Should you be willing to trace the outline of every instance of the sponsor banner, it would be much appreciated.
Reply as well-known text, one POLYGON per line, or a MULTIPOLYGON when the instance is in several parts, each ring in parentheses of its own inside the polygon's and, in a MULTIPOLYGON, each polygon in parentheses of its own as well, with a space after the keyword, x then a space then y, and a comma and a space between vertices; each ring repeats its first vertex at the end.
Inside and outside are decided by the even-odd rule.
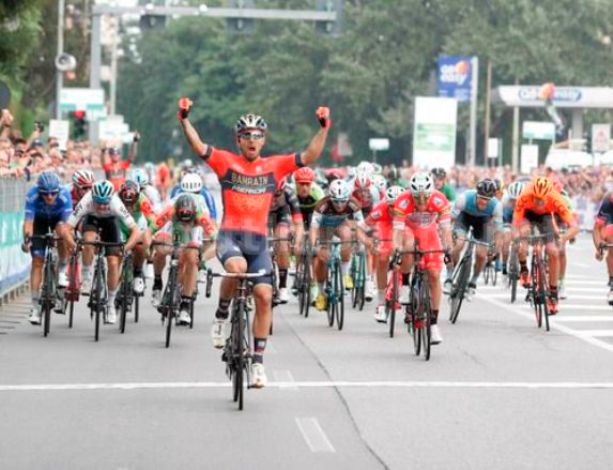
POLYGON ((473 75, 473 65, 476 61, 473 62, 473 57, 467 56, 442 56, 438 58, 437 76, 438 94, 441 97, 454 98, 461 102, 471 101, 471 95, 473 75))
POLYGON ((426 169, 437 167, 449 168, 455 164, 455 154, 457 111, 457 100, 450 98, 428 97, 416 97, 413 142, 413 164, 426 169))
POLYGON ((24 211, 14 212, 0 213, 0 294, 3 294, 12 288, 22 283, 29 275, 31 260, 30 256, 21 250, 24 215, 24 211))
MULTIPOLYGON (((613 108, 613 88, 603 87, 565 87, 556 86, 552 101, 553 106, 560 108, 613 108)), ((545 101, 538 96, 542 86, 501 86, 497 87, 498 97, 502 102, 509 106, 542 107, 546 105, 545 101)))

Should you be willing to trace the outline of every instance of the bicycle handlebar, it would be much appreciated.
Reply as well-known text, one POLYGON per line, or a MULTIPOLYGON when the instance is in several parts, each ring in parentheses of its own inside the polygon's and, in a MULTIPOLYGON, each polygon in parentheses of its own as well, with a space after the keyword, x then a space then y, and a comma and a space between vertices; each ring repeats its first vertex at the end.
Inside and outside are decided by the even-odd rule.
POLYGON ((273 273, 262 269, 255 273, 233 273, 223 272, 217 273, 210 270, 208 271, 210 276, 215 277, 234 278, 243 279, 247 279, 254 278, 262 276, 269 276, 273 273))

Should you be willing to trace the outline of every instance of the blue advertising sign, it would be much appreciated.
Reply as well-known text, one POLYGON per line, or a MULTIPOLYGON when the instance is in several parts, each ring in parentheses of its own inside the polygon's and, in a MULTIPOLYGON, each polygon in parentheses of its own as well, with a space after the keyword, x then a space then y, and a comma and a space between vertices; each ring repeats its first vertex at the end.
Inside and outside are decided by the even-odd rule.
POLYGON ((460 102, 470 101, 473 75, 472 64, 472 57, 468 56, 442 56, 438 58, 437 82, 438 84, 438 95, 442 97, 456 98, 460 102))

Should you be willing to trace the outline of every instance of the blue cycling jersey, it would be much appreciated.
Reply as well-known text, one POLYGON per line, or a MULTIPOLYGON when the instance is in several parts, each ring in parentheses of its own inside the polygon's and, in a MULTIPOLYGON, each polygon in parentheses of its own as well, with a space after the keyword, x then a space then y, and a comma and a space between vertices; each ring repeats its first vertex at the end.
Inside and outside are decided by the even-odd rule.
MULTIPOLYGON (((216 220, 217 216, 215 200, 207 189, 203 187, 199 193, 204 199, 210 214, 211 219, 216 220)), ((171 189, 170 198, 174 201, 175 197, 185 192, 180 186, 181 185, 177 185, 171 189)))
POLYGON ((39 195, 39 188, 35 185, 26 193, 25 216, 26 221, 31 221, 35 218, 51 219, 58 218, 62 221, 66 221, 72 213, 72 200, 69 190, 62 186, 58 195, 53 204, 50 205, 46 203, 43 197, 39 195))
POLYGON ((491 217, 495 216, 495 213, 499 207, 500 202, 495 198, 491 198, 483 210, 479 209, 476 202, 477 198, 477 190, 468 190, 459 198, 456 204, 456 208, 461 212, 464 212, 472 216, 479 217, 491 217))

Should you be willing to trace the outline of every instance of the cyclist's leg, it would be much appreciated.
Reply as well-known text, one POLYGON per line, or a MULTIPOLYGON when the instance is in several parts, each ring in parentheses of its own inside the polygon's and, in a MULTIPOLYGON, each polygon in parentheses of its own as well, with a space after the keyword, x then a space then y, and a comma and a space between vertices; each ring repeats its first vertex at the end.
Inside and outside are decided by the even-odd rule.
MULTIPOLYGON (((118 289, 120 277, 120 269, 122 258, 122 253, 120 248, 110 247, 106 247, 107 271, 108 303, 111 318, 113 317, 114 303, 118 289)), ((101 229, 101 241, 109 243, 117 243, 121 242, 121 236, 118 221, 114 218, 100 219, 99 225, 101 229)))
POLYGON ((540 233, 544 234, 546 237, 546 251, 549 257, 549 288, 557 294, 557 289, 560 270, 559 251, 556 240, 556 232, 553 217, 550 213, 542 216, 537 225, 540 233))
MULTIPOLYGON (((279 272, 278 289, 287 289, 287 278, 290 261, 290 246, 289 241, 281 241, 275 243, 275 250, 279 272)), ((290 234, 289 221, 284 218, 278 222, 275 228, 274 233, 275 238, 288 238, 290 234)))
MULTIPOLYGON (((182 287, 182 295, 187 298, 191 298, 195 290, 197 278, 197 274, 199 258, 199 251, 192 249, 183 249, 179 256, 179 266, 178 277, 179 283, 182 287)), ((188 246, 199 246, 196 244, 188 243, 188 246)))
POLYGON ((503 270, 503 274, 507 275, 507 267, 510 250, 510 248, 512 237, 512 232, 510 226, 505 226, 502 237, 502 248, 503 270))
MULTIPOLYGON (((454 242, 453 247, 451 252, 451 256, 454 268, 458 264, 461 252, 464 247, 465 240, 467 232, 469 227, 466 218, 466 214, 463 212, 461 212, 456 219, 453 226, 454 242)), ((448 278, 451 278, 451 272, 448 272, 448 278)))
MULTIPOLYGON (((220 231, 216 244, 217 257, 224 267, 227 272, 236 273, 243 273, 247 272, 247 262, 241 249, 239 244, 241 235, 240 233, 231 231, 220 231)), ((223 321, 227 320, 229 312, 229 306, 235 290, 236 280, 228 278, 223 278, 220 287, 220 293, 218 306, 215 315, 215 319, 219 321, 223 321)))
MULTIPOLYGON (((94 247, 90 245, 84 245, 82 252, 82 281, 83 279, 82 286, 84 291, 88 291, 89 284, 90 286, 93 273, 94 247)), ((90 215, 85 217, 82 226, 82 230, 83 240, 87 242, 92 242, 97 240, 98 219, 90 215)))

